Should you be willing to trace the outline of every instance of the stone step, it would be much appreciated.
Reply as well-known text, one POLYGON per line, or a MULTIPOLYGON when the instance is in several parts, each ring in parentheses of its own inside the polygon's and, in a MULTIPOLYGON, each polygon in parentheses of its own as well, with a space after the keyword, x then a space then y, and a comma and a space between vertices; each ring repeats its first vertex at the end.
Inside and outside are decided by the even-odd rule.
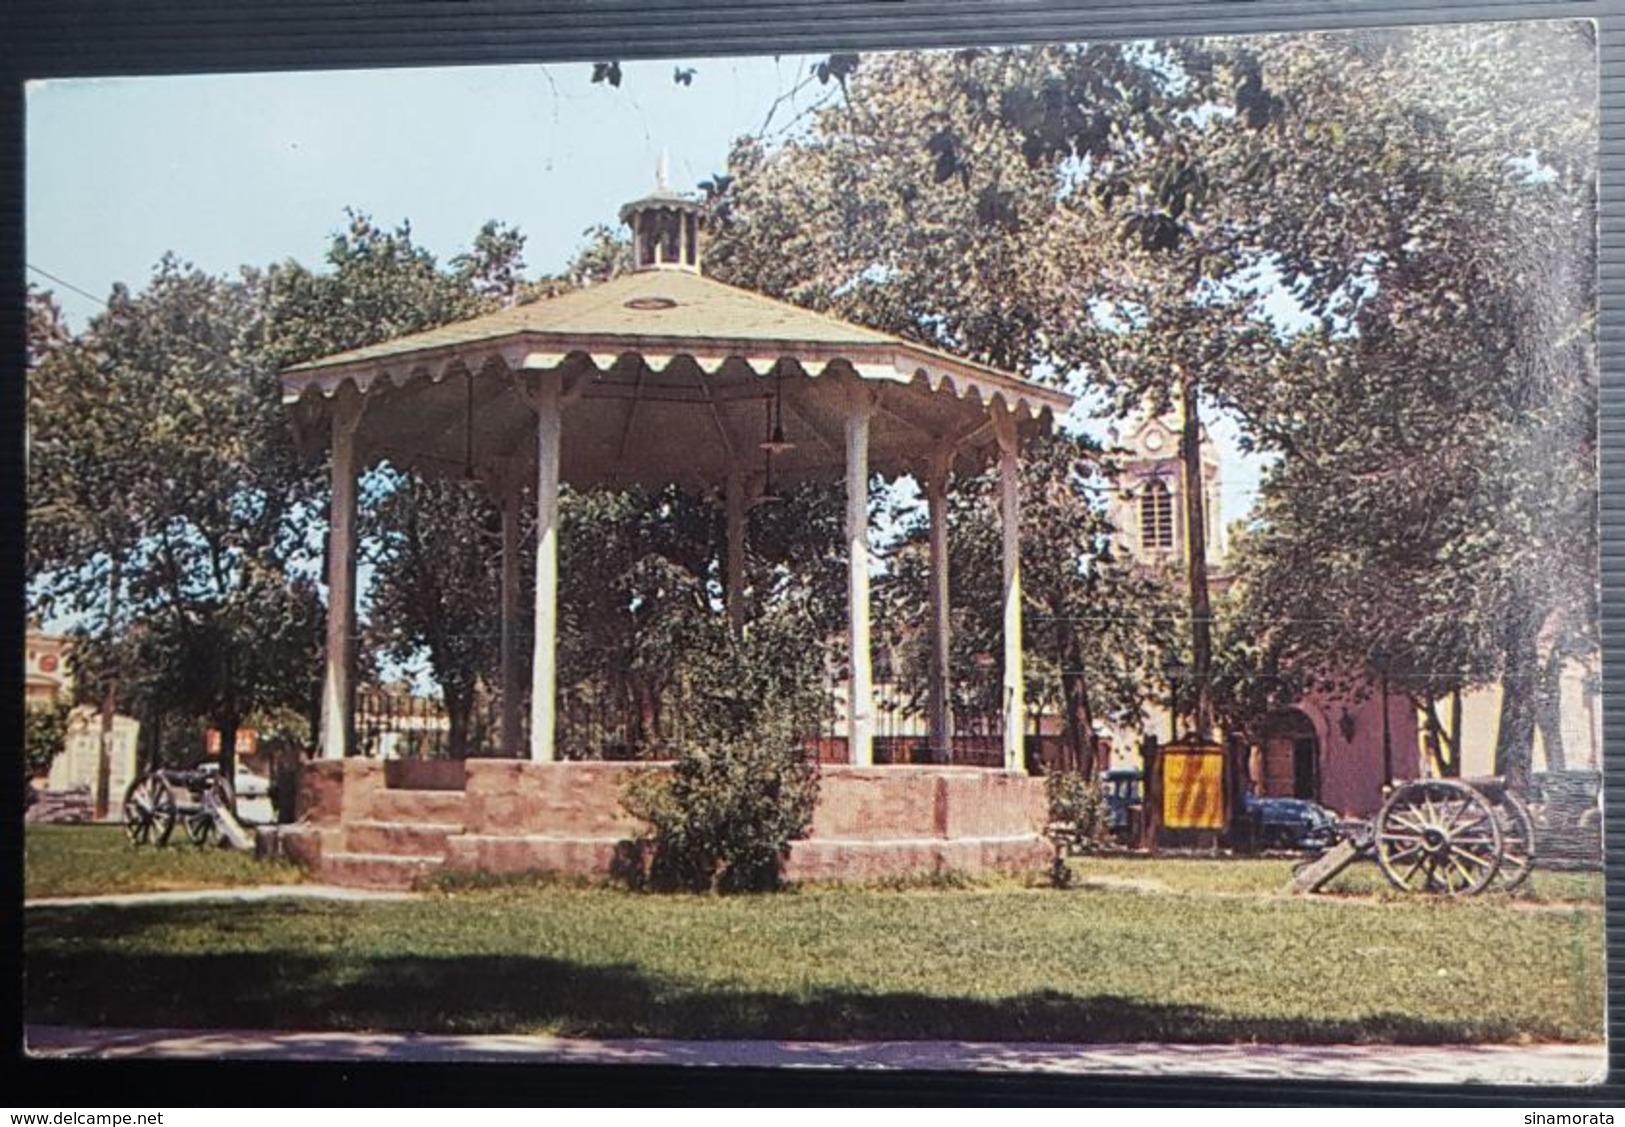
POLYGON ((347 887, 402 890, 411 888, 422 878, 437 870, 442 864, 441 859, 421 856, 406 857, 369 853, 336 852, 323 854, 320 865, 320 874, 323 881, 347 887))
POLYGON ((345 828, 345 849, 355 853, 444 858, 448 837, 464 832, 461 823, 402 823, 371 820, 349 823, 345 828))
POLYGON ((371 794, 368 804, 367 818, 361 820, 411 825, 426 824, 462 824, 464 820, 465 794, 460 791, 386 789, 371 794))

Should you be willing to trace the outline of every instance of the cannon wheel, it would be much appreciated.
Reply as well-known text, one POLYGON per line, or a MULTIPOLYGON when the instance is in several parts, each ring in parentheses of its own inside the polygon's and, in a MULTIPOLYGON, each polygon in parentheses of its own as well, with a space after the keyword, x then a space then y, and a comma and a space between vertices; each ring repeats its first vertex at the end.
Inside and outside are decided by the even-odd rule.
POLYGON ((132 844, 138 846, 149 844, 160 846, 165 844, 173 830, 176 818, 177 806, 173 792, 168 783, 153 772, 137 778, 126 791, 123 808, 126 833, 132 844))
POLYGON ((1533 820, 1527 804, 1509 790, 1503 794, 1501 803, 1496 807, 1498 825, 1502 836, 1502 857, 1497 876, 1498 886, 1507 891, 1515 890, 1527 880, 1535 862, 1535 836, 1533 820))
POLYGON ((196 809, 185 818, 185 826, 188 838, 195 846, 204 847, 214 840, 217 829, 213 814, 216 808, 234 809, 234 798, 231 786, 224 778, 214 777, 208 784, 196 809))
POLYGON ((1472 895, 1482 891, 1494 878, 1502 861, 1503 839, 1496 812, 1480 792, 1455 780, 1419 780, 1402 785, 1389 796, 1378 816, 1375 839, 1378 864, 1391 884, 1402 891, 1426 891, 1454 895, 1472 895))
POLYGON ((200 810, 188 816, 183 820, 187 837, 194 846, 201 847, 208 845, 214 836, 214 828, 213 819, 200 810))

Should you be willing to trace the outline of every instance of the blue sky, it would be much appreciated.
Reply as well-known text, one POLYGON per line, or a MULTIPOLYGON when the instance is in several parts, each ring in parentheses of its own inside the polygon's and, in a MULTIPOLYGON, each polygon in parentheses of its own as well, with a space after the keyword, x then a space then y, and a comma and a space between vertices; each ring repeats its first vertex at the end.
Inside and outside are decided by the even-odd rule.
MULTIPOLYGON (((672 62, 625 63, 620 87, 591 83, 591 64, 46 81, 27 87, 26 248, 29 281, 54 291, 73 328, 81 328, 116 281, 139 290, 166 251, 215 274, 290 258, 315 266, 352 206, 388 226, 410 220, 416 240, 444 261, 464 250, 488 218, 517 226, 527 235, 527 265, 531 274, 562 268, 593 224, 614 224, 619 205, 651 190, 660 154, 666 153, 671 186, 684 191, 724 168, 730 144, 738 135, 781 132, 828 91, 808 74, 816 56, 684 60, 696 72, 690 85, 674 83, 672 62)), ((1222 507, 1226 523, 1243 518, 1255 494, 1258 465, 1235 455, 1234 429, 1218 419, 1211 428, 1228 456, 1222 507)))
MULTIPOLYGON (((465 248, 485 219, 500 219, 525 231, 532 271, 561 267, 591 224, 614 223, 619 205, 651 190, 658 156, 667 151, 672 185, 682 190, 723 169, 731 138, 758 130, 775 99, 805 79, 810 59, 698 59, 692 85, 677 85, 671 63, 627 63, 620 88, 591 83, 589 64, 413 70, 48 81, 27 89, 26 262, 99 296, 118 280, 138 288, 166 250, 214 273, 291 257, 314 266, 351 205, 389 226, 409 218, 419 241, 445 260, 465 248)), ((73 325, 80 327, 96 303, 55 286, 73 325)), ((776 124, 824 91, 815 81, 774 114, 776 124)), ((31 270, 30 281, 52 284, 31 270)))

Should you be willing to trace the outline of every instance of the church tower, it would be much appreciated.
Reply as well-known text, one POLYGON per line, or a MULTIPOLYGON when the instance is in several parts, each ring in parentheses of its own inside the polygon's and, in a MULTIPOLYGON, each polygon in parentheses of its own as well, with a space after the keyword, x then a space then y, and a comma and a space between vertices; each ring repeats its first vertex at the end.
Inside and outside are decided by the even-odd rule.
MULTIPOLYGON (((1174 414, 1155 416, 1142 408, 1108 431, 1109 446, 1118 450, 1120 474, 1110 513, 1121 544, 1131 558, 1149 565, 1184 565, 1186 540, 1185 527, 1184 480, 1179 448, 1181 424, 1174 414)), ((1220 508, 1221 468, 1219 453, 1204 426, 1200 446, 1200 458, 1208 564, 1215 567, 1223 566, 1228 546, 1220 508)))

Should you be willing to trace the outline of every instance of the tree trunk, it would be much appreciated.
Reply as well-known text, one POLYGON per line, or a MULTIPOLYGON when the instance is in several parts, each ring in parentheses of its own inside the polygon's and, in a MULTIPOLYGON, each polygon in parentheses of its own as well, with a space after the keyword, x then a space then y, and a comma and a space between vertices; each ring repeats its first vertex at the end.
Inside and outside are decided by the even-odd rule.
POLYGON ((654 684, 648 691, 648 748, 657 749, 666 742, 666 716, 660 705, 665 699, 665 684, 654 684))
MULTIPOLYGON (((236 758, 235 745, 237 732, 241 722, 242 716, 233 699, 228 706, 229 714, 224 721, 219 723, 220 737, 219 765, 222 777, 231 785, 234 795, 236 758)), ((232 649, 228 646, 223 656, 224 682, 228 698, 235 698, 234 664, 232 660, 232 649)))
POLYGON ((635 714, 635 725, 634 736, 628 753, 635 756, 640 755, 642 750, 650 744, 653 738, 653 727, 652 723, 654 714, 652 704, 653 691, 651 675, 646 674, 637 676, 634 682, 634 695, 633 706, 635 714))
POLYGON ((1448 776, 1447 764, 1448 760, 1444 747, 1443 728, 1437 713, 1436 702, 1429 698, 1424 704, 1426 724, 1426 735, 1425 742, 1435 769, 1441 777, 1448 776))
POLYGON ((1452 772, 1455 777, 1460 775, 1463 758, 1463 690, 1459 684, 1451 690, 1451 746, 1452 772))
POLYGON ((1094 778, 1097 765, 1097 742, 1084 674, 1084 661, 1081 644, 1074 624, 1063 616, 1057 616, 1055 628, 1057 651, 1061 669, 1060 680, 1063 725, 1069 770, 1080 772, 1088 778, 1094 778))
POLYGON ((115 682, 109 677, 102 699, 100 719, 99 746, 94 804, 95 815, 98 820, 106 818, 112 805, 110 793, 111 781, 111 765, 114 725, 116 711, 115 682))
POLYGON ((1502 692, 1494 767, 1495 774, 1503 776, 1514 790, 1524 791, 1528 786, 1536 719, 1537 680, 1540 674, 1533 617, 1523 604, 1518 603, 1511 612, 1504 643, 1504 664, 1501 682, 1502 692))
MULTIPOLYGON (((110 790, 114 720, 116 713, 116 676, 112 668, 103 671, 106 679, 101 709, 96 787, 93 802, 94 815, 99 820, 106 818, 112 805, 110 790)), ((109 578, 106 625, 110 633, 115 628, 121 572, 119 564, 114 562, 109 578)))
POLYGON ((137 768, 138 774, 149 772, 160 767, 162 742, 161 721, 161 714, 158 709, 149 705, 138 745, 140 752, 137 768))
POLYGON ((240 722, 236 717, 217 721, 220 744, 219 759, 218 759, 220 778, 226 781, 235 802, 236 739, 240 722))
MULTIPOLYGON (((301 761, 317 757, 320 753, 320 740, 322 713, 322 683, 319 677, 315 681, 312 692, 306 700, 305 715, 308 727, 309 736, 306 742, 306 746, 301 748, 301 761)), ((320 656, 317 656, 317 667, 320 668, 320 656)))
POLYGON ((1459 731, 1459 689, 1453 701, 1454 710, 1451 730, 1447 732, 1438 715, 1437 702, 1431 699, 1427 700, 1424 707, 1428 734, 1428 745, 1436 770, 1440 777, 1458 777, 1460 772, 1459 731))
POLYGON ((1160 747, 1154 734, 1143 737, 1141 748, 1143 809, 1140 846, 1155 855, 1161 824, 1161 794, 1160 747))
POLYGON ((1561 720, 1561 676, 1563 664, 1561 650, 1554 646, 1553 651, 1544 663, 1538 689, 1537 724, 1543 746, 1546 770, 1555 772, 1566 770, 1566 751, 1561 720))
POLYGON ((445 689, 443 696, 448 721, 447 754, 449 758, 461 760, 468 757, 473 695, 472 691, 445 689))
POLYGON ((1194 699, 1192 703, 1194 725, 1198 738, 1210 738, 1212 725, 1211 644, 1211 617, 1206 554, 1205 502, 1200 459, 1201 424, 1195 379, 1187 376, 1182 383, 1182 430, 1180 446, 1183 470, 1186 561, 1192 626, 1192 644, 1194 699))

